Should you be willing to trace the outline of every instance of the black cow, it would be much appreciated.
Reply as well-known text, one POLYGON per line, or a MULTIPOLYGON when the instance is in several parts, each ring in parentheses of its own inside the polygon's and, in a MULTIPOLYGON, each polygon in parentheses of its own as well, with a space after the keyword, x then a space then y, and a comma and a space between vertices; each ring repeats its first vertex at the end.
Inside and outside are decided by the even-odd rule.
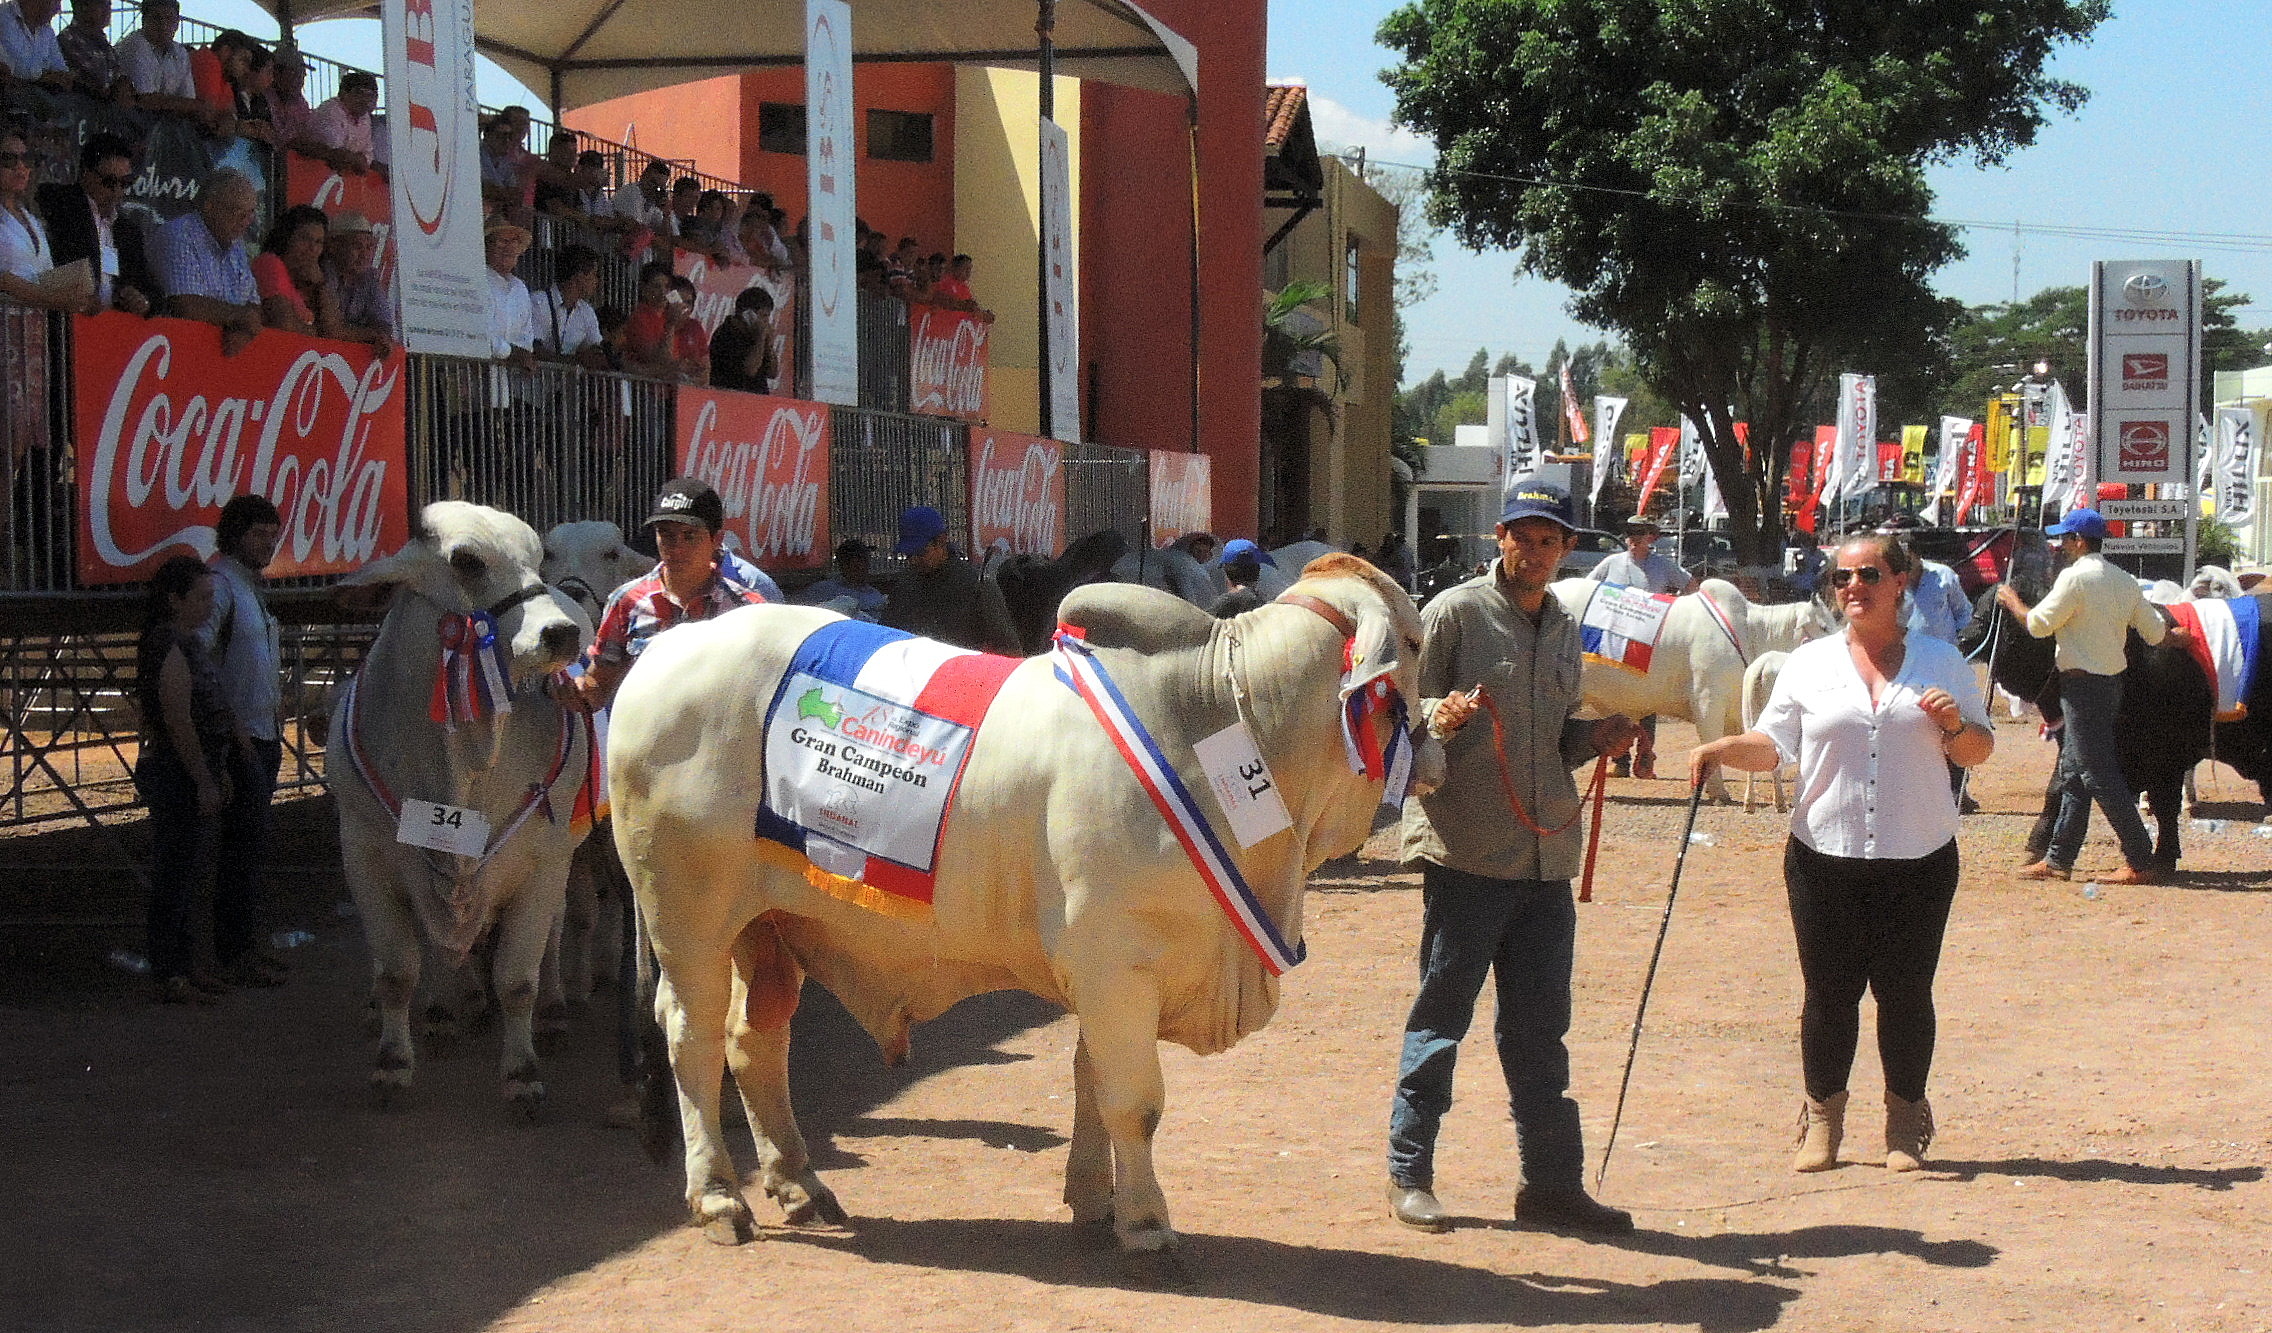
POLYGON ((1056 559, 1030 555, 1009 556, 988 573, 1000 587, 1023 653, 1029 656, 1047 651, 1057 623, 1058 606, 1075 587, 1109 578, 1112 567, 1125 553, 1129 544, 1119 532, 1105 528, 1073 543, 1056 559))
MULTIPOLYGON (((2156 825, 2155 869, 2173 871, 2179 858, 2183 778, 2210 753, 2213 697, 2210 683, 2187 651, 2170 640, 2149 648, 2134 632, 2127 637, 2127 661, 2117 735, 2120 762, 2131 789, 2145 794, 2156 825)), ((2036 638, 1997 603, 1991 589, 1976 602, 1974 619, 1959 640, 1970 655, 1993 636, 1987 652, 1992 679, 1999 687, 2037 706, 2049 718, 2060 716, 2054 639, 2036 638)), ((2027 841, 2028 860, 2043 860, 2060 805, 2055 773, 2042 811, 2027 841)), ((2040 601, 2046 590, 2021 581, 2014 583, 2030 606, 2040 601)))

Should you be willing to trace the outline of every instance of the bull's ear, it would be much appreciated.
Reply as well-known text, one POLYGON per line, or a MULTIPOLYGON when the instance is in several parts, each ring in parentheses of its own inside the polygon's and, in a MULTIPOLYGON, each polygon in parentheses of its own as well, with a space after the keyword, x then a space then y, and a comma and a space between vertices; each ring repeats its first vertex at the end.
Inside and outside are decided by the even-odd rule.
POLYGON ((1349 676, 1345 684, 1348 689, 1353 690, 1402 669, 1404 644, 1394 615, 1383 599, 1366 596, 1361 604, 1356 619, 1349 676))
POLYGON ((421 565, 433 558, 431 539, 421 530, 399 551, 340 577, 332 586, 333 597, 349 612, 361 615, 377 615, 385 611, 399 585, 415 581, 421 565))

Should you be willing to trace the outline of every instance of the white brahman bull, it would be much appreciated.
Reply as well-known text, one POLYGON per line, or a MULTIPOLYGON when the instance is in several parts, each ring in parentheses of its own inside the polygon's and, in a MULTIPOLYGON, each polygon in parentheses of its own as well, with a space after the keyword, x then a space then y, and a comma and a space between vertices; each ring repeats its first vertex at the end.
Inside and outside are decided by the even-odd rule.
POLYGON ((415 1061, 409 1015, 420 977, 422 940, 446 957, 464 958, 485 930, 496 932, 492 979, 502 1014, 501 1071, 505 1096, 531 1115, 544 1098, 531 1031, 542 955, 561 909, 573 846, 572 810, 589 764, 584 727, 553 703, 541 684, 576 656, 589 634, 574 606, 538 579, 541 548, 533 529, 509 514, 458 501, 429 504, 406 548, 340 580, 343 601, 368 606, 392 600, 376 640, 333 710, 331 733, 343 866, 372 954, 381 1032, 371 1083, 383 1101, 411 1084, 415 1061), (443 661, 445 625, 454 634, 477 612, 493 616, 515 695, 510 713, 491 712, 448 728, 428 711, 443 661), (398 840, 404 801, 433 802, 443 821, 462 830, 480 817, 490 829, 484 854, 430 851, 398 840))
MULTIPOLYGON (((1752 730, 1772 695, 1780 673, 1789 656, 1787 651, 1770 651, 1760 655, 1745 669, 1742 686, 1741 720, 1744 731, 1752 730)), ((1779 762, 1768 770, 1776 810, 1780 813, 1788 811, 1785 785, 1785 769, 1789 766, 1779 762)), ((1747 814, 1754 808, 1754 789, 1759 773, 1747 773, 1745 782, 1744 809, 1747 814)))
MULTIPOLYGON (((749 1239, 753 1222, 718 1120, 721 1070, 729 1061, 756 1138, 761 1183, 794 1224, 844 1213, 811 1168, 787 1089, 788 1023, 808 972, 838 996, 895 1064, 907 1054, 910 1026, 977 992, 1020 988, 1067 1007, 1079 1020, 1073 1132, 1064 1193, 1078 1224, 1111 1224, 1124 1251, 1156 1255, 1177 1246, 1150 1149, 1165 1104, 1158 1041, 1213 1054, 1263 1026, 1277 1007, 1278 983, 1231 925, 1097 719, 1040 657, 1011 672, 979 731, 947 811, 929 920, 896 919, 844 901, 808 883, 802 858, 752 836, 764 771, 766 710, 796 645, 834 615, 811 607, 750 607, 658 637, 619 690, 607 758, 616 836, 662 974, 655 1007, 669 1044, 686 1152, 686 1196, 695 1223, 720 1244, 749 1239)), ((1101 584, 1076 590, 1062 606, 1187 784, 1206 792, 1192 745, 1244 718, 1284 797, 1293 825, 1241 851, 1222 841, 1285 939, 1299 940, 1306 875, 1367 837, 1384 785, 1351 771, 1340 724, 1345 645, 1412 699, 1421 625, 1407 594, 1363 561, 1343 557, 1314 564, 1296 590, 1318 606, 1275 603, 1223 622, 1156 591, 1101 584)), ((1418 782, 1441 776, 1441 751, 1422 734, 1418 782)))
MULTIPOLYGON (((1701 744, 1741 731, 1743 682, 1747 665, 1765 651, 1789 651, 1808 639, 1835 630, 1834 612, 1818 600, 1784 605, 1754 605, 1730 582, 1707 578, 1696 593, 1679 596, 1664 621, 1646 675, 1590 659, 1583 667, 1582 689, 1587 709, 1602 714, 1673 716, 1693 722, 1701 744), (1702 604, 1709 597, 1742 642, 1735 642, 1719 616, 1702 604)), ((1553 582, 1550 589, 1573 618, 1581 617, 1598 584, 1582 577, 1553 582)), ((1732 800, 1717 771, 1707 780, 1708 793, 1716 803, 1732 800)))

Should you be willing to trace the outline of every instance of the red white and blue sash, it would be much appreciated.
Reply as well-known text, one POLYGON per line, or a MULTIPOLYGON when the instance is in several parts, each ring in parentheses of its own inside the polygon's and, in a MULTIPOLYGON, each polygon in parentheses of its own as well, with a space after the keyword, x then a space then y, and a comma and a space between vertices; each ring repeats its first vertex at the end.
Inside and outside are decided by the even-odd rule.
POLYGON ((1360 680, 1354 659, 1355 639, 1345 640, 1341 720, 1346 755, 1353 772, 1384 783, 1382 804, 1400 808, 1408 794, 1413 771, 1413 756, 1408 707, 1385 670, 1360 680), (1387 744, 1381 743, 1375 723, 1385 709, 1392 724, 1387 744))
POLYGON ((1060 625, 1054 639, 1053 663, 1057 676, 1087 704, 1185 851, 1198 874, 1233 925, 1271 974, 1279 976, 1305 959, 1306 944, 1288 944, 1243 877, 1191 793, 1076 627, 1060 625))
POLYGON ((2203 599, 2164 608, 2192 634, 2187 649, 2209 680, 2214 691, 2216 720, 2236 720, 2247 715, 2246 703, 2257 671, 2261 669, 2261 605, 2256 597, 2248 596, 2230 599, 2203 599))
POLYGON ((767 712, 766 788, 755 819, 755 835, 803 855, 808 882, 842 899, 900 918, 921 918, 931 910, 938 847, 975 733, 1018 659, 974 652, 863 621, 841 619, 816 628, 795 649, 767 712))

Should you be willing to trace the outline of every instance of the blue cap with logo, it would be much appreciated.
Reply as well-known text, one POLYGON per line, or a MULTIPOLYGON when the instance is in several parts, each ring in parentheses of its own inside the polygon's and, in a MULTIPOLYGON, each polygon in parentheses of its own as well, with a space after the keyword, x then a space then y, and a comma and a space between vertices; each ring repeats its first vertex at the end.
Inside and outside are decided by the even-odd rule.
POLYGON ((1220 555, 1220 562, 1226 564, 1244 560, 1275 568, 1275 560, 1270 554, 1262 550, 1251 539, 1235 538, 1225 544, 1220 555))
POLYGON ((915 506, 903 510, 899 520, 899 537, 893 551, 901 555, 911 555, 921 551, 947 532, 947 523, 940 511, 930 506, 915 506))
POLYGON ((2103 541, 2107 534, 2107 520, 2097 511, 2087 508, 2078 508, 2067 513, 2060 522, 2045 529, 2046 535, 2054 537, 2074 535, 2093 541, 2103 541))
POLYGON ((1573 532, 1578 530, 1573 520, 1570 497, 1562 487, 1535 476, 1518 479, 1508 490, 1505 507, 1499 520, 1502 525, 1511 524, 1522 518, 1545 518, 1573 532))

